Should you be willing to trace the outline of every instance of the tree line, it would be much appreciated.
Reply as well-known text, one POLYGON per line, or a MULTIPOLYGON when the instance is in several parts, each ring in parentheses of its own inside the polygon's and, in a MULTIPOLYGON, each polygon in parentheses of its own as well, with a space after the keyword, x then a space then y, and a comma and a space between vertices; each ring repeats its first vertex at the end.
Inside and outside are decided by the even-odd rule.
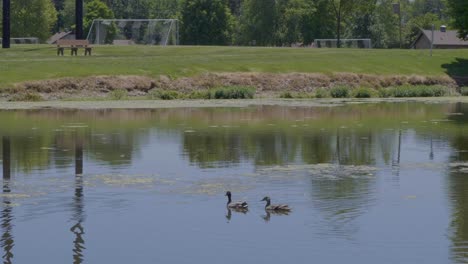
MULTIPOLYGON (((400 25, 402 47, 409 47, 415 41, 420 29, 430 29, 433 24, 437 27, 443 25, 459 30, 460 37, 466 38, 468 31, 468 1, 462 0, 84 0, 85 11, 84 24, 86 34, 94 18, 123 18, 132 19, 155 18, 171 18, 180 20, 180 30, 181 44, 190 45, 226 45, 273 46, 310 45, 315 39, 328 38, 338 39, 353 38, 370 38, 375 48, 392 48, 400 46, 400 25), (400 2, 400 15, 394 12, 394 4, 400 2)), ((52 33, 74 29, 75 0, 11 0, 11 25, 12 37, 37 37, 44 42, 52 33)))

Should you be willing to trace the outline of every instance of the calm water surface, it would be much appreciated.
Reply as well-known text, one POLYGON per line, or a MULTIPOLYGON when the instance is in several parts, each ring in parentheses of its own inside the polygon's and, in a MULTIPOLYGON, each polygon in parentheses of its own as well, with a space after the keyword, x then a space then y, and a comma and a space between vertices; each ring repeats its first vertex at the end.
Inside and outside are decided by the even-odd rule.
POLYGON ((58 110, 0 111, 1 162, 3 170, 3 191, 0 197, 0 246, 4 263, 339 263, 468 263, 468 104, 381 103, 319 108, 259 106, 244 108, 217 108, 138 110, 58 110), (267 214, 260 200, 268 194, 274 203, 288 203, 294 210, 289 215, 267 214), (228 212, 224 193, 232 190, 234 200, 245 199, 251 204, 248 213, 228 212))

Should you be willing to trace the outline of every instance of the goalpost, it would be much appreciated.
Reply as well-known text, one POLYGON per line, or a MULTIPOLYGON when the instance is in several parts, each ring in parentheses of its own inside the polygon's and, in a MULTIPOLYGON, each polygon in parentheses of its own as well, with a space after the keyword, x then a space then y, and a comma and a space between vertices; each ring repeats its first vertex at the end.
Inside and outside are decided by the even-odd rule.
POLYGON ((179 45, 179 31, 178 20, 174 19, 94 19, 88 34, 87 39, 91 44, 135 45, 133 44, 148 45, 159 45, 163 46, 170 45, 179 45))
MULTIPOLYGON (((344 48, 358 48, 371 49, 372 47, 371 39, 340 39, 341 47, 344 48)), ((315 39, 314 41, 315 47, 320 48, 337 48, 337 39, 315 39)))

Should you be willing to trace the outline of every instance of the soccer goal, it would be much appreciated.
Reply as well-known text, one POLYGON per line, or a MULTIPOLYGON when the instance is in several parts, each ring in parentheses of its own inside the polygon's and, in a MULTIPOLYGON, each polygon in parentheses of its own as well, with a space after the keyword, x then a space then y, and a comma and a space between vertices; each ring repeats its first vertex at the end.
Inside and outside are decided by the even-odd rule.
POLYGON ((160 45, 164 46, 169 45, 179 45, 179 33, 178 20, 172 19, 96 19, 93 22, 88 34, 87 39, 91 44, 99 44, 128 45, 138 44, 143 45, 160 45))
MULTIPOLYGON (((372 48, 372 46, 371 39, 340 39, 341 47, 344 48, 361 48, 368 49, 372 48)), ((315 39, 314 41, 315 47, 320 48, 337 48, 337 39, 315 39)))

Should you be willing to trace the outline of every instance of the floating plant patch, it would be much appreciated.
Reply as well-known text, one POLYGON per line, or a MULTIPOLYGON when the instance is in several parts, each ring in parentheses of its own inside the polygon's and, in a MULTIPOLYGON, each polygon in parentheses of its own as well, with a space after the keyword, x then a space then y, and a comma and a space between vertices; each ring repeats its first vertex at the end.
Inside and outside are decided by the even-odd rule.
POLYGON ((356 178, 369 177, 373 177, 377 169, 376 167, 361 165, 341 165, 337 164, 323 163, 324 164, 301 165, 294 165, 278 166, 263 168, 258 173, 265 174, 271 174, 269 175, 280 173, 296 173, 307 172, 308 175, 315 177, 319 177, 332 179, 336 179, 346 177, 356 178))
POLYGON ((450 163, 451 170, 454 172, 464 173, 468 173, 468 162, 459 162, 457 163, 450 163))

